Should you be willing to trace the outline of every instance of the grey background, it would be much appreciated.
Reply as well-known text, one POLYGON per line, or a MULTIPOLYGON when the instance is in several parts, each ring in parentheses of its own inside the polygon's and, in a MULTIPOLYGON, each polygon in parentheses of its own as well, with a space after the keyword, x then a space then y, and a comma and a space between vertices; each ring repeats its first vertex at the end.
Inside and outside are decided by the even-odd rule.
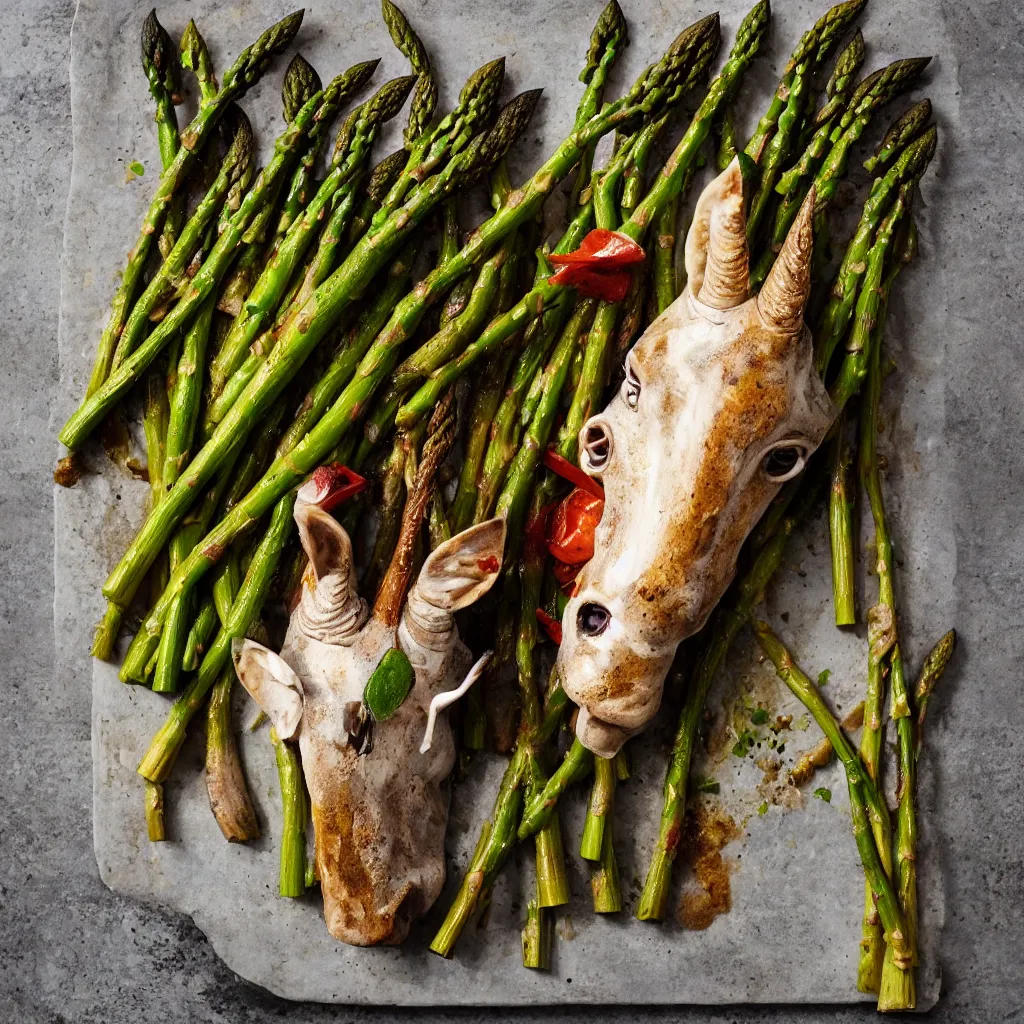
MULTIPOLYGON (((4 33, 0 72, 0 276, 2 297, 4 472, 1 476, 3 578, 0 624, 7 669, 0 696, 4 728, 0 812, 0 1018, 27 1021, 166 1021, 367 1020, 373 1013, 285 1004, 238 981, 215 957, 202 935, 185 919, 159 914, 114 896, 99 882, 92 851, 88 693, 63 691, 53 681, 51 465, 55 451, 49 408, 57 386, 56 327, 63 214, 69 175, 68 40, 74 5, 31 0, 2 4, 4 33)), ((957 245, 937 255, 951 284, 947 392, 949 474, 956 490, 957 621, 964 643, 937 715, 936 763, 942 792, 942 814, 934 822, 945 848, 947 919, 942 950, 946 995, 933 1018, 966 1023, 1024 1019, 1021 834, 1017 667, 1024 644, 1017 598, 1024 573, 1018 507, 1022 468, 1018 318, 1019 272, 1013 259, 1024 247, 1015 213, 1020 136, 1021 14, 1008 3, 944 5, 959 51, 962 127, 944 169, 947 195, 956 193, 957 245)), ((856 1020, 872 1010, 668 1010, 643 1012, 643 1020, 722 1022, 856 1020)), ((399 1014, 387 1010, 386 1018, 473 1019, 474 1011, 399 1014)), ((622 1020, 626 1012, 557 1011, 560 1018, 622 1020)), ((533 1011, 508 1017, 540 1019, 533 1011)))

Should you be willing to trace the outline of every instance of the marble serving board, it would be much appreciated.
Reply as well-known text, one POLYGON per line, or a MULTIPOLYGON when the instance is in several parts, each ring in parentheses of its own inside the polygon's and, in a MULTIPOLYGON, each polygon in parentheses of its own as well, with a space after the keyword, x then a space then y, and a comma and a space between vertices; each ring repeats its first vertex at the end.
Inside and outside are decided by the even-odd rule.
MULTIPOLYGON (((92 450, 89 475, 73 490, 55 488, 57 666, 64 685, 93 688, 94 848, 103 881, 116 891, 190 915, 234 972, 282 997, 354 1004, 756 1003, 843 1003, 860 999, 854 988, 863 886, 841 774, 833 765, 812 786, 831 790, 832 799, 780 799, 754 757, 733 756, 734 735, 759 703, 776 715, 793 715, 780 759, 783 770, 820 737, 745 637, 736 647, 709 700, 709 746, 694 774, 719 780, 720 793, 701 797, 702 809, 727 827, 708 896, 688 866, 680 870, 667 923, 653 927, 631 917, 656 830, 676 699, 646 736, 632 744, 633 776, 617 796, 615 834, 627 911, 613 918, 592 914, 586 867, 574 854, 583 817, 582 792, 565 799, 564 826, 574 900, 558 913, 553 970, 539 973, 520 967, 520 929, 532 885, 532 849, 519 851, 499 877, 486 926, 468 928, 451 962, 427 952, 427 943, 466 863, 503 768, 498 757, 481 757, 452 797, 449 885, 427 922, 399 949, 351 949, 332 940, 323 924, 317 895, 293 901, 276 896, 280 806, 273 754, 266 730, 242 734, 244 760, 264 835, 249 846, 227 845, 209 812, 202 774, 202 728, 196 727, 167 788, 169 842, 151 845, 146 838, 138 760, 169 707, 167 698, 118 682, 115 666, 88 659, 90 631, 104 609, 99 587, 144 515, 146 486, 123 478, 92 450)), ((952 214, 942 175, 957 117, 957 70, 939 4, 897 0, 871 8, 862 22, 872 68, 898 55, 936 54, 927 84, 945 138, 919 207, 922 259, 900 279, 887 335, 900 371, 888 386, 884 438, 908 662, 915 669, 927 646, 951 624, 955 559, 944 456, 943 379, 948 289, 938 243, 952 214)), ((74 23, 71 72, 75 154, 62 271, 59 421, 72 410, 83 389, 114 285, 159 171, 151 107, 139 63, 139 31, 150 3, 81 0, 74 23), (146 166, 142 178, 125 173, 134 160, 146 166)), ((567 132, 580 89, 577 76, 599 0, 512 4, 488 0, 408 0, 406 8, 435 60, 443 105, 451 102, 467 72, 499 54, 507 55, 507 89, 546 87, 538 115, 511 162, 514 180, 526 173, 567 132)), ((863 686, 864 631, 840 632, 832 625, 826 527, 820 517, 793 540, 784 569, 767 594, 767 614, 809 672, 831 669, 826 693, 838 711, 853 707, 863 686)), ((309 8, 297 45, 326 79, 359 59, 384 57, 376 82, 407 71, 381 24, 375 0, 326 0, 309 8)), ((288 7, 268 0, 215 4, 171 0, 158 13, 174 36, 195 16, 212 47, 218 68, 288 7)), ((931 1006, 939 992, 938 938, 944 920, 940 852, 930 841, 935 800, 926 760, 922 777, 920 1006, 931 1006)), ((653 60, 684 25, 715 8, 623 0, 633 42, 616 75, 616 88, 653 60)), ((826 4, 779 0, 767 49, 743 87, 739 114, 749 120, 762 108, 792 44, 826 4)), ((281 123, 277 96, 284 60, 244 100, 265 154, 281 123)), ((721 10, 726 49, 744 10, 731 0, 721 10)), ((237 719, 248 723, 254 709, 239 691, 237 719)), ((861 603, 870 603, 875 587, 869 579, 861 603)))

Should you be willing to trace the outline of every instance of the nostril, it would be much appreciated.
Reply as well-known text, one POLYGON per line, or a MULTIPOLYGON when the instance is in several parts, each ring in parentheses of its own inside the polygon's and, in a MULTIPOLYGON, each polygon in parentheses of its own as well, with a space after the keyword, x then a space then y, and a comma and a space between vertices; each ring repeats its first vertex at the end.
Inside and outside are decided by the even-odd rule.
POLYGON ((611 435, 605 425, 600 422, 591 422, 583 429, 582 448, 587 461, 587 468, 593 471, 602 470, 607 464, 610 458, 612 447, 611 435))
POLYGON ((577 615, 577 625, 579 630, 583 635, 592 636, 598 636, 606 630, 611 618, 610 612, 600 604, 588 602, 581 606, 577 615))

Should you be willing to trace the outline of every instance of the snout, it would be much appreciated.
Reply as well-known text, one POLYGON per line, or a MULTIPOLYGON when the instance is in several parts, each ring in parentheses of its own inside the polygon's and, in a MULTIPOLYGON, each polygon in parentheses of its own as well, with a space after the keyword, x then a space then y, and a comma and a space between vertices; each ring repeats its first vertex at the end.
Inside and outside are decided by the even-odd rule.
POLYGON ((588 601, 576 598, 569 602, 563 620, 563 636, 558 655, 558 676, 566 693, 580 708, 576 728, 577 738, 598 756, 612 756, 629 737, 643 730, 657 713, 672 655, 672 650, 661 653, 637 651, 629 633, 611 614, 606 623, 601 620, 601 606, 591 607, 588 601))

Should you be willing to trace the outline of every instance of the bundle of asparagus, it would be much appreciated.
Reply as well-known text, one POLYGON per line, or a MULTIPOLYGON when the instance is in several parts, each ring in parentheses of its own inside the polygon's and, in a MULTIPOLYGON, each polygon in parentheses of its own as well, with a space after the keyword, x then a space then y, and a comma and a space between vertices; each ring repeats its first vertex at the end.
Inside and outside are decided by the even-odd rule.
MULTIPOLYGON (((801 38, 751 139, 739 148, 729 118, 744 74, 760 50, 771 19, 767 0, 748 11, 721 71, 709 75, 721 41, 717 14, 686 28, 618 100, 604 99, 610 72, 627 43, 627 24, 616 0, 609 0, 592 33, 573 130, 526 183, 514 187, 503 160, 530 120, 540 92, 526 91, 499 108, 505 62, 494 59, 470 75, 452 111, 436 120, 437 91, 427 52, 401 10, 383 0, 383 18, 413 74, 387 83, 344 115, 323 180, 315 177, 331 123, 372 78, 377 61, 355 65, 326 84, 300 55, 291 60, 281 87, 286 128, 267 166, 255 173, 251 125, 235 104, 295 37, 300 11, 265 32, 217 81, 205 42, 190 21, 178 53, 153 12, 143 29, 143 64, 156 107, 164 172, 117 291, 84 399, 59 436, 70 452, 57 469, 58 482, 74 482, 80 450, 143 384, 151 512, 102 589, 109 607, 97 630, 92 654, 110 659, 128 607, 141 600, 146 612, 122 662, 121 679, 179 696, 141 762, 150 839, 163 839, 163 788, 192 719, 207 704, 207 780, 213 811, 227 839, 243 841, 258 835, 230 718, 232 641, 271 636, 275 606, 294 607, 306 562, 292 535, 296 489, 323 463, 348 464, 346 486, 330 490, 351 533, 377 537, 363 570, 363 592, 388 592, 399 549, 404 573, 457 533, 498 516, 508 538, 489 612, 474 633, 496 652, 462 715, 463 766, 488 742, 511 755, 491 816, 431 950, 448 957, 518 840, 534 838, 537 888, 523 935, 523 964, 544 968, 550 961, 552 909, 569 901, 557 800, 572 783, 594 773, 580 853, 591 864, 595 912, 623 910, 613 839, 614 788, 629 776, 625 757, 596 758, 576 739, 554 769, 556 740, 571 707, 557 676, 541 691, 539 622, 559 619, 569 559, 552 562, 549 518, 569 479, 592 495, 580 522, 600 516, 601 489, 577 470, 580 431, 609 393, 614 363, 680 292, 674 259, 680 207, 714 129, 722 167, 738 155, 748 194, 746 225, 753 285, 766 281, 804 202, 811 202, 817 259, 811 299, 816 365, 843 417, 833 431, 829 501, 837 624, 854 623, 850 437, 860 390, 860 467, 878 535, 880 599, 869 614, 870 647, 864 733, 859 754, 814 688, 763 623, 754 630, 782 677, 812 712, 845 768, 868 888, 860 987, 879 992, 882 1009, 913 1007, 916 946, 914 771, 926 701, 952 649, 951 633, 930 658, 914 695, 906 684, 897 640, 889 544, 875 448, 886 302, 896 276, 914 253, 912 198, 937 144, 926 100, 899 116, 865 167, 875 177, 859 224, 834 273, 827 257, 830 201, 876 111, 914 83, 928 61, 900 60, 855 82, 866 51, 859 31, 841 48, 866 0, 835 5, 801 38), (891 681, 900 765, 896 868, 881 781, 880 743, 885 678, 891 681), (594 227, 620 247, 615 273, 552 274, 552 264, 575 260, 594 227), (453 388, 464 394, 461 457, 448 453, 425 475, 439 408, 453 409, 453 388), (544 200, 574 170, 569 224, 552 249, 539 234, 544 200), (495 212, 461 241, 457 196, 487 184, 495 212), (412 95, 402 149, 372 163, 376 137, 412 95), (200 112, 183 132, 176 124, 182 66, 196 79, 200 112), (442 235, 434 267, 415 282, 413 268, 435 221, 442 235), (696 110, 660 168, 656 156, 690 97, 696 110), (614 131, 615 147, 604 167, 593 167, 597 142, 614 131)), ((781 562, 787 540, 825 490, 821 454, 808 471, 785 486, 747 542, 746 568, 674 672, 692 663, 666 782, 659 836, 636 914, 643 921, 664 917, 686 807, 688 774, 708 687, 781 562)), ((286 819, 280 893, 294 897, 315 881, 303 853, 308 804, 296 747, 274 733, 286 819)))

